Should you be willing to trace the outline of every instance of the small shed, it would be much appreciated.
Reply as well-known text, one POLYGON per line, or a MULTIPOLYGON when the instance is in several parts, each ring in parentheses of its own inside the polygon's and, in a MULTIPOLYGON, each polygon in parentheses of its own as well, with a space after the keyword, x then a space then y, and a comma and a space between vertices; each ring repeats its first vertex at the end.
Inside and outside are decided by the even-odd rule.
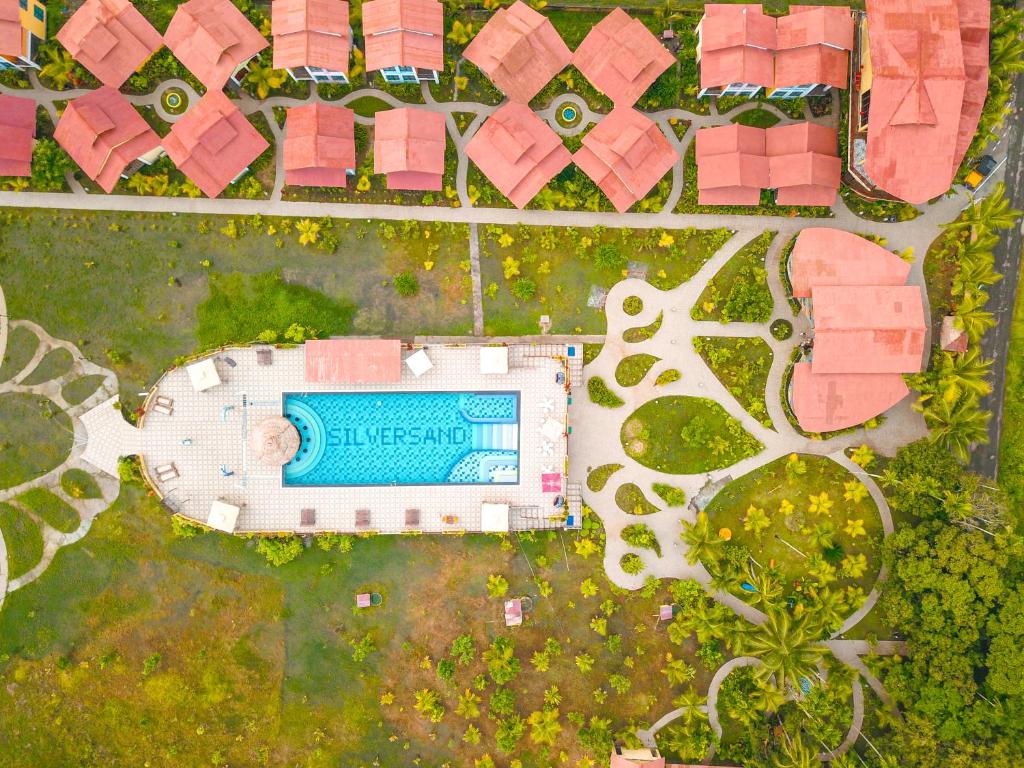
POLYGON ((514 599, 506 600, 504 604, 504 616, 506 627, 520 626, 523 622, 523 612, 522 601, 519 597, 514 599))
POLYGON ((956 327, 956 318, 952 315, 948 315, 943 317, 940 335, 940 346, 943 351, 958 353, 963 353, 967 351, 968 345, 968 338, 966 332, 956 327))
POLYGON ((485 346, 480 348, 480 372, 483 374, 507 374, 509 369, 508 358, 508 347, 502 346, 485 346))
POLYGON ((510 527, 510 508, 509 504, 491 503, 484 502, 481 508, 481 531, 487 533, 508 532, 510 527))
POLYGON ((207 521, 207 525, 212 528, 228 533, 234 533, 237 524, 237 520, 240 510, 238 506, 219 500, 214 500, 211 505, 210 512, 207 521))
POLYGON ((187 371, 192 385, 195 391, 202 392, 217 386, 222 383, 213 358, 207 358, 196 363, 187 366, 187 371))

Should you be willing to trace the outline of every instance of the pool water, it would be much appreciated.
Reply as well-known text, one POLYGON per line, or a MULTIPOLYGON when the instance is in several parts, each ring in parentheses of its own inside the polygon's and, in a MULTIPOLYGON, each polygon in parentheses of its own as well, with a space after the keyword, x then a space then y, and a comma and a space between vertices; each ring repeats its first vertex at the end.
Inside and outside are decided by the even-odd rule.
POLYGON ((389 392, 385 393, 285 393, 283 414, 296 426, 303 440, 297 456, 283 468, 284 485, 306 486, 469 484, 518 484, 519 426, 519 392, 389 392))

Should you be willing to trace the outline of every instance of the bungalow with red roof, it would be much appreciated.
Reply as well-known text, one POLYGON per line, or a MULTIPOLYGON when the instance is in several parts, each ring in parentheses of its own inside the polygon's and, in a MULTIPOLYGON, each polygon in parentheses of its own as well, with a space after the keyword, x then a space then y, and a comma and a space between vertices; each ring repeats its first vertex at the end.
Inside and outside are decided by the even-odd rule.
POLYGON ((415 108, 401 108, 376 112, 374 134, 374 173, 387 174, 387 189, 437 191, 442 189, 445 160, 446 138, 445 118, 441 113, 415 108))
POLYGON ((175 124, 164 140, 164 146, 168 155, 178 168, 210 198, 218 196, 229 184, 238 179, 269 145, 266 140, 221 90, 211 90, 175 124))
POLYGON ((557 174, 571 163, 572 157, 557 134, 525 104, 508 102, 489 117, 465 147, 466 154, 498 189, 518 208, 522 208, 557 174))
POLYGON ((38 0, 0 0, 0 71, 7 69, 38 69, 39 65, 35 59, 40 46, 46 39, 46 5, 38 0))
POLYGON ((795 297, 801 300, 811 318, 813 329, 811 357, 795 365, 788 395, 793 412, 803 430, 815 433, 834 431, 861 424, 880 415, 910 394, 902 374, 921 371, 927 331, 920 287, 904 285, 911 268, 891 252, 856 235, 837 229, 807 228, 798 235, 787 268, 795 297))
POLYGON ((189 0, 177 8, 164 36, 165 43, 182 64, 209 90, 219 90, 229 81, 238 87, 247 73, 246 66, 253 57, 270 44, 230 0, 189 0))
POLYGON ((572 61, 572 54, 549 19, 518 0, 510 6, 497 10, 463 52, 464 57, 483 71, 489 78, 511 101, 526 104, 572 61))
POLYGON ((285 184, 293 186, 336 187, 346 187, 347 176, 355 174, 356 156, 354 133, 354 112, 348 108, 318 103, 287 109, 286 133, 283 145, 283 166, 285 173, 285 184))
POLYGON ((761 190, 769 186, 769 165, 766 153, 766 137, 764 129, 736 124, 700 129, 696 135, 696 160, 698 172, 698 204, 703 205, 759 205, 761 190))
POLYGON ((583 137, 581 148, 571 158, 600 188, 621 214, 644 197, 673 166, 679 157, 657 124, 641 113, 629 107, 621 106, 614 109, 593 129, 583 137))
POLYGON ((764 88, 772 88, 774 81, 773 53, 777 42, 776 19, 764 14, 760 4, 712 4, 706 4, 704 14, 696 29, 697 35, 696 59, 700 70, 700 97, 709 96, 742 95, 754 97, 764 88))
POLYGON ((36 127, 36 104, 33 100, 4 94, 0 94, 0 133, 4 140, 0 144, 0 177, 31 177, 31 165, 36 127))
POLYGON ((151 164, 162 155, 160 138, 126 98, 111 86, 104 86, 68 103, 56 126, 54 139, 82 169, 86 175, 108 193, 112 191, 120 178, 127 178, 142 164, 151 164))
POLYGON ((819 206, 834 206, 840 183, 842 164, 837 154, 838 141, 837 130, 807 121, 788 125, 771 127, 766 130, 766 150, 769 166, 769 186, 776 191, 776 202, 780 205, 819 206))
POLYGON ((273 44, 273 68, 286 70, 295 81, 306 81, 332 83, 348 83, 349 56, 351 45, 349 21, 349 4, 344 0, 273 0, 271 9, 273 44))
POLYGON ((442 4, 434 0, 370 0, 362 5, 362 15, 366 68, 367 72, 378 71, 387 83, 414 83, 428 81, 439 82, 439 74, 444 68, 444 16, 442 4))
POLYGON ((118 88, 134 73, 140 70, 145 63, 164 44, 161 36, 129 0, 86 0, 57 33, 56 38, 75 59, 106 85, 118 88))
POLYGON ((696 766, 673 763, 667 763, 665 758, 661 756, 657 749, 647 748, 628 749, 620 745, 615 745, 611 754, 609 768, 703 768, 703 766, 696 766))
POLYGON ((600 91, 610 98, 615 106, 632 106, 660 75, 676 62, 675 56, 665 48, 640 20, 631 17, 620 8, 616 8, 593 27, 573 54, 571 63, 600 91))
POLYGON ((774 58, 774 73, 773 88, 768 94, 769 98, 800 98, 829 91, 833 88, 844 89, 848 86, 850 53, 854 44, 854 21, 849 7, 836 6, 812 6, 790 5, 790 13, 777 19, 777 42, 774 58))
POLYGON ((986 0, 867 0, 866 27, 862 27, 855 111, 858 117, 854 129, 867 135, 851 142, 850 170, 869 192, 875 188, 891 196, 918 205, 947 192, 976 130, 987 90, 990 8, 986 0), (857 149, 864 158, 863 164, 857 158, 857 149))

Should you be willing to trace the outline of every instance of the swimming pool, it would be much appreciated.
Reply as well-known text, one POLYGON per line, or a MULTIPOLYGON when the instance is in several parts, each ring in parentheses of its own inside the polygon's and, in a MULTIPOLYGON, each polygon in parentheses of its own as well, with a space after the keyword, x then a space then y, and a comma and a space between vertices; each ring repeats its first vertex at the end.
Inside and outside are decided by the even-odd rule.
POLYGON ((345 393, 285 393, 283 399, 284 415, 296 426, 303 440, 298 455, 282 468, 285 486, 342 486, 462 484, 516 484, 519 480, 519 392, 411 392, 345 393))

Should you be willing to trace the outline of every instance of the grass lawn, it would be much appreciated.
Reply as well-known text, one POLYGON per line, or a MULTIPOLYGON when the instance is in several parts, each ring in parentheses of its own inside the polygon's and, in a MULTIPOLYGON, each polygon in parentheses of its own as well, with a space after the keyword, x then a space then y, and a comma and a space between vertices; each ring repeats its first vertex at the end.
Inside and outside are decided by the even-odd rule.
POLYGON ((849 600, 847 614, 855 609, 872 586, 881 563, 880 549, 882 534, 881 520, 874 502, 863 487, 847 470, 825 457, 802 455, 797 458, 783 457, 732 482, 712 501, 707 510, 714 529, 730 528, 733 542, 745 545, 760 566, 777 569, 787 597, 798 599, 809 586, 828 584, 830 589, 844 591, 849 600), (743 527, 752 507, 766 512, 768 524, 758 535, 743 527), (843 563, 864 556, 860 569, 853 569, 843 563), (812 496, 822 501, 821 494, 825 494, 824 504, 812 501, 812 496))
POLYGON ((337 239, 336 253, 300 245, 293 221, 255 217, 234 218, 25 209, 0 214, 0 276, 11 317, 32 319, 57 337, 75 342, 89 358, 116 370, 122 389, 122 399, 129 404, 176 358, 196 349, 196 307, 210 295, 210 275, 280 273, 287 283, 307 287, 339 303, 356 307, 352 330, 362 334, 463 334, 472 329, 472 311, 468 269, 468 228, 463 225, 334 221, 333 228, 320 233, 337 239), (389 280, 403 270, 417 274, 420 294, 412 299, 399 298, 389 280), (76 288, 55 298, 55 291, 69 284, 76 288))
POLYGON ((952 285, 959 268, 956 247, 957 235, 953 233, 942 233, 930 245, 926 254, 923 268, 930 309, 930 322, 933 335, 937 338, 940 331, 943 316, 953 313, 956 303, 952 290, 952 285))
POLYGON ((639 384, 659 359, 655 356, 644 353, 627 356, 618 362, 615 373, 616 382, 621 386, 630 387, 639 384))
POLYGON ((13 487, 42 475, 61 464, 68 456, 72 444, 71 419, 47 398, 27 393, 0 393, 0 489, 13 487))
POLYGON ((8 381, 24 369, 31 360, 39 344, 39 340, 32 331, 24 327, 9 328, 6 351, 0 366, 0 382, 8 381))
POLYGON ((77 511, 59 497, 52 492, 45 488, 33 488, 16 497, 17 503, 29 509, 54 529, 66 533, 71 533, 79 527, 80 519, 77 511))
POLYGON ((650 502, 640 488, 635 483, 624 483, 616 490, 615 497, 616 503, 623 512, 635 515, 646 515, 660 511, 659 507, 650 502))
POLYGON ((487 225, 481 228, 481 263, 486 332, 493 335, 537 333, 540 314, 551 316, 553 333, 603 333, 606 328, 604 311, 586 306, 592 287, 608 289, 624 277, 629 260, 647 264, 649 282, 661 289, 673 288, 689 279, 731 236, 728 230, 654 230, 598 229, 487 225), (529 281, 534 289, 529 298, 521 298, 529 293, 513 294, 513 289, 523 281, 529 281))
POLYGON ((596 492, 603 490, 610 477, 619 470, 623 468, 622 464, 612 463, 599 466, 590 471, 587 477, 587 485, 590 490, 596 492))
POLYGON ((65 494, 75 499, 97 499, 102 498, 102 493, 96 481, 88 472, 76 468, 72 468, 63 473, 60 479, 60 485, 65 494))
POLYGON ((688 396, 666 396, 649 401, 636 410, 623 424, 620 436, 625 452, 644 466, 671 474, 692 474, 729 466, 760 451, 763 446, 743 429, 741 425, 713 400, 688 396))
POLYGON ((7 551, 8 569, 8 577, 12 579, 20 577, 38 563, 43 553, 44 544, 40 529, 27 513, 10 504, 0 503, 0 532, 2 532, 7 551))
POLYGON ((77 405, 85 400, 94 393, 104 381, 104 376, 100 374, 91 374, 74 379, 65 384, 62 390, 62 397, 71 405, 77 405))
POLYGON ((350 102, 347 106, 351 109, 358 115, 365 117, 373 117, 379 111, 391 109, 390 103, 374 96, 364 96, 350 102))
POLYGON ((513 751, 525 768, 549 767, 552 754, 566 753, 570 766, 587 755, 602 760, 610 749, 610 732, 593 749, 580 743, 577 724, 595 716, 608 718, 613 733, 652 721, 684 687, 670 685, 662 670, 667 652, 698 668, 694 686, 706 690, 711 673, 696 665, 694 640, 677 647, 651 626, 659 604, 671 601, 664 587, 629 593, 613 589, 603 575, 600 547, 586 559, 576 554, 573 534, 523 535, 518 541, 481 536, 381 536, 357 540, 350 554, 313 548, 283 568, 270 568, 249 541, 207 532, 189 540, 172 538, 168 517, 139 487, 126 486, 118 503, 97 519, 88 537, 62 550, 39 580, 10 595, 0 618, 0 719, 11 738, 0 740, 0 759, 11 768, 87 763, 100 758, 107 764, 360 766, 367 765, 469 765, 486 752, 506 764, 495 745, 496 724, 487 716, 495 686, 484 677, 476 725, 482 733, 479 746, 461 743, 469 721, 455 712, 458 697, 487 669, 479 654, 497 636, 511 638, 522 669, 509 685, 519 717, 541 709, 545 690, 559 697, 561 731, 549 753, 520 738, 513 751), (510 632, 501 625, 501 600, 486 597, 487 575, 503 574, 513 595, 532 595, 536 606, 522 627, 510 632), (469 634, 477 651, 469 666, 456 666, 451 683, 440 680, 436 670, 457 635, 469 634), (434 725, 413 710, 415 690, 435 690, 446 712, 434 725), (544 673, 529 662, 550 637, 561 647, 544 673), (356 612, 353 595, 368 589, 384 595, 382 607, 356 612), (629 689, 617 694, 607 683, 612 674, 625 677, 629 689), (607 616, 606 639, 589 627, 596 616, 607 616), (579 585, 587 578, 597 587, 597 596, 583 598, 579 585), (370 651, 362 662, 353 659, 354 645, 364 640, 370 651), (542 598, 530 569, 554 591, 542 598), (586 655, 594 668, 581 673, 573 659, 586 655))
POLYGON ((659 313, 655 320, 645 326, 637 326, 626 329, 623 333, 623 340, 628 343, 639 343, 647 340, 653 337, 661 327, 663 320, 663 313, 659 313))
POLYGON ((774 428, 766 407, 765 390, 773 358, 772 348, 762 339, 755 337, 693 337, 694 347, 716 376, 745 409, 766 427, 774 428))
POLYGON ((47 352, 36 367, 21 383, 27 386, 32 386, 50 381, 63 375, 69 371, 73 363, 73 358, 70 352, 62 348, 55 348, 47 352))
POLYGON ((766 322, 771 316, 774 304, 767 282, 766 261, 767 252, 776 233, 772 231, 766 231, 743 246, 708 283, 697 302, 691 310, 691 316, 696 320, 717 320, 721 322, 766 322))
POLYGON ((780 118, 774 113, 764 109, 758 108, 743 111, 731 118, 731 122, 743 125, 764 128, 768 128, 774 126, 780 122, 780 118))

